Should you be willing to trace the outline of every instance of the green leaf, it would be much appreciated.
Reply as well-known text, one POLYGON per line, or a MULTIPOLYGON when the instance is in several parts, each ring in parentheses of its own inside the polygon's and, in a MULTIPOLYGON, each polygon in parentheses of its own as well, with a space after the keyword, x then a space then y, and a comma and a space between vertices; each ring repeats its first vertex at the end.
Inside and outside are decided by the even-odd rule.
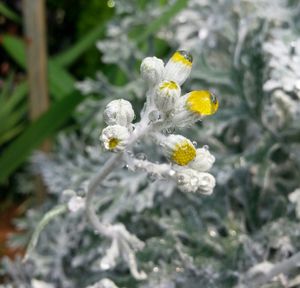
POLYGON ((50 109, 34 122, 28 126, 18 138, 5 150, 3 152, 0 158, 0 183, 2 182, 23 163, 30 154, 32 150, 38 147, 42 142, 46 138, 53 134, 70 116, 76 107, 84 98, 79 92, 74 91, 74 92, 55 102, 50 108, 50 109))
POLYGON ((4 101, 0 100, 1 105, 0 108, 0 117, 2 117, 2 115, 7 115, 12 112, 15 108, 21 101, 25 100, 26 93, 28 92, 28 84, 27 82, 23 82, 23 83, 18 84, 8 99, 4 99, 4 101))
POLYGON ((61 98, 75 90, 75 78, 63 68, 54 61, 49 59, 48 64, 48 69, 49 87, 50 92, 54 97, 56 99, 61 99, 61 98))
POLYGON ((95 43, 104 33, 105 29, 104 25, 100 25, 96 27, 83 38, 69 49, 67 51, 63 52, 56 56, 54 56, 53 60, 55 60, 57 64, 59 64, 62 66, 68 66, 75 62, 84 52, 92 46, 96 44, 95 43))
POLYGON ((1 3, 0 4, 0 14, 4 15, 4 16, 13 21, 17 23, 21 23, 21 18, 12 10, 5 4, 3 2, 1 3))
MULTIPOLYGON (((49 88, 50 92, 54 97, 56 99, 60 99, 74 90, 75 80, 71 74, 70 74, 53 60, 49 59, 48 64, 48 68, 49 88)), ((5 35, 3 38, 3 46, 13 59, 24 69, 26 69, 25 44, 25 42, 14 36, 5 35)))
POLYGON ((146 40, 149 36, 154 34, 159 31, 162 27, 168 24, 171 19, 175 17, 175 15, 179 13, 182 9, 184 9, 187 5, 188 0, 177 0, 174 5, 173 5, 164 13, 158 18, 149 24, 142 32, 143 33, 136 33, 133 37, 138 44, 146 40))
POLYGON ((24 129, 24 125, 23 124, 19 124, 21 125, 15 126, 8 131, 4 133, 1 133, 0 138, 0 145, 3 145, 4 143, 9 141, 17 135, 24 129))
POLYGON ((0 129, 0 134, 1 134, 11 129, 15 126, 21 121, 25 114, 27 110, 27 105, 22 105, 8 115, 2 114, 4 115, 0 115, 0 124, 1 122, 0 129))
POLYGON ((3 35, 1 44, 2 42, 3 47, 6 51, 16 62, 19 65, 24 69, 26 69, 26 65, 25 48, 25 42, 16 37, 8 35, 3 35))

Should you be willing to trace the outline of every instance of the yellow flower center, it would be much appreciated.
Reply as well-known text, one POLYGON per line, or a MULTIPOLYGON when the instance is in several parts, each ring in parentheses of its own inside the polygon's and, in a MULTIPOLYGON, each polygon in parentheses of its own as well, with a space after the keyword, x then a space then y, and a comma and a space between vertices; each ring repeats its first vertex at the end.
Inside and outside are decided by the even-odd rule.
POLYGON ((116 146, 117 148, 118 143, 119 145, 120 140, 116 138, 111 138, 109 141, 108 145, 110 150, 113 150, 116 146))
POLYGON ((198 114, 203 115, 211 115, 215 113, 217 111, 218 107, 218 101, 216 97, 209 91, 203 90, 201 91, 194 91, 190 92, 186 102, 187 108, 189 110, 198 114))
POLYGON ((178 84, 177 86, 176 82, 172 81, 166 81, 162 83, 159 87, 160 90, 167 89, 171 90, 175 90, 178 89, 178 84))
POLYGON ((171 157, 174 162, 179 165, 182 166, 186 165, 196 157, 196 150, 195 148, 189 141, 185 140, 180 143, 176 144, 175 148, 171 157))
POLYGON ((191 67, 192 65, 192 61, 186 57, 184 56, 186 55, 178 51, 176 52, 175 52, 171 58, 172 61, 176 62, 180 62, 187 66, 191 67))

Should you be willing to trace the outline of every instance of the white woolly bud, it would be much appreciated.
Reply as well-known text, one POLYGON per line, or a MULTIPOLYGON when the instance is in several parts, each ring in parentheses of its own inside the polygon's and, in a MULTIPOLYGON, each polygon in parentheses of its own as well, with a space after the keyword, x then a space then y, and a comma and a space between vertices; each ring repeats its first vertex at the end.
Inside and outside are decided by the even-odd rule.
POLYGON ((141 73, 143 79, 150 83, 151 85, 156 84, 157 84, 163 80, 164 66, 164 62, 160 59, 156 57, 147 57, 142 61, 140 69, 141 73))
POLYGON ((163 147, 164 153, 170 160, 178 165, 183 166, 187 165, 190 162, 196 157, 196 150, 194 146, 190 140, 183 136, 179 135, 170 135, 170 136, 163 138, 161 142, 161 146, 163 147))
POLYGON ((77 196, 73 196, 69 201, 67 204, 68 208, 70 212, 76 212, 84 208, 85 206, 85 202, 84 198, 77 196))
POLYGON ((182 170, 176 174, 177 179, 178 187, 182 192, 189 192, 187 193, 193 192, 193 193, 197 192, 208 195, 212 193, 215 186, 215 181, 214 177, 210 174, 196 171, 197 170, 189 169, 184 169, 182 170))
POLYGON ((154 97, 154 102, 159 110, 165 112, 167 112, 173 109, 180 96, 181 91, 180 87, 176 82, 172 81, 163 81, 156 87, 154 97))
POLYGON ((205 172, 211 169, 215 161, 215 157, 211 154, 207 148, 200 148, 196 150, 196 156, 194 160, 189 163, 189 166, 194 169, 200 172, 205 172))
POLYGON ((182 51, 176 51, 172 56, 168 62, 165 67, 164 79, 167 80, 171 80, 176 82, 180 85, 182 85, 190 74, 192 67, 192 62, 193 60, 191 54, 185 51, 181 50, 182 51))
POLYGON ((100 139, 103 143, 104 148, 111 151, 119 151, 124 150, 125 147, 128 142, 130 135, 127 128, 123 126, 117 125, 113 125, 107 127, 103 129, 100 139))
POLYGON ((104 120, 107 125, 115 125, 128 126, 133 120, 135 116, 134 111, 130 102, 126 100, 122 99, 117 99, 119 100, 114 100, 109 103, 106 107, 104 111, 104 120))
POLYGON ((199 183, 198 174, 200 174, 196 171, 192 169, 185 169, 176 174, 176 175, 178 186, 178 188, 183 192, 188 192, 186 193, 195 192, 198 190, 199 183))
POLYGON ((204 172, 198 172, 199 178, 199 186, 197 192, 202 194, 209 195, 213 193, 213 190, 216 184, 216 182, 214 176, 208 173, 204 172))

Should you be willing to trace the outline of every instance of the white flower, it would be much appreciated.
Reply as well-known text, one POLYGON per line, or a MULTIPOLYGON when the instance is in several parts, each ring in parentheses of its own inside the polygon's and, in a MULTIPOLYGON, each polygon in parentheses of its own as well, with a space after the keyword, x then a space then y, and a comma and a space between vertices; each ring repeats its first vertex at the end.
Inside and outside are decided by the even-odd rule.
POLYGON ((173 109, 180 96, 181 91, 180 87, 176 82, 172 81, 163 81, 156 87, 154 97, 154 102, 159 110, 165 112, 167 112, 173 109))
POLYGON ((211 92, 207 90, 201 90, 197 91, 193 91, 188 93, 181 97, 177 103, 175 110, 173 121, 180 127, 182 127, 193 123, 199 120, 204 116, 212 115, 217 111, 219 103, 215 95, 211 92))
POLYGON ((194 193, 196 192, 207 195, 212 194, 213 190, 215 186, 215 179, 211 174, 202 172, 199 172, 193 169, 183 169, 176 173, 177 183, 178 183, 178 187, 182 192, 186 192, 188 193, 192 192, 194 193))
POLYGON ((189 163, 189 166, 194 169, 200 172, 205 172, 211 169, 215 161, 215 157, 211 154, 207 148, 200 148, 196 150, 196 156, 194 160, 189 163))
POLYGON ((103 129, 100 139, 103 143, 105 149, 112 151, 120 151, 124 149, 127 143, 130 136, 130 133, 129 133, 127 128, 123 126, 117 125, 113 125, 107 127, 103 129))
POLYGON ((170 135, 170 136, 163 138, 165 139, 160 139, 161 141, 161 146, 163 147, 164 153, 170 160, 178 165, 183 166, 187 165, 190 162, 195 159, 196 155, 196 150, 194 146, 190 140, 183 136, 179 135, 170 135))
POLYGON ((128 126, 133 120, 135 116, 134 111, 130 102, 126 100, 122 99, 117 99, 119 100, 114 100, 109 103, 106 107, 104 111, 104 121, 105 121, 107 125, 115 125, 128 126))
POLYGON ((84 208, 85 206, 85 202, 84 198, 77 196, 73 196, 69 201, 67 204, 68 208, 70 212, 76 212, 84 208))
POLYGON ((168 62, 165 67, 164 78, 165 80, 174 81, 181 85, 183 84, 191 72, 193 59, 192 58, 191 53, 190 55, 187 51, 181 50, 180 51, 176 51, 172 56, 168 62))
POLYGON ((156 57, 147 57, 142 61, 140 69, 141 73, 143 79, 147 81, 150 85, 157 84, 163 80, 164 66, 164 62, 160 59, 156 57))

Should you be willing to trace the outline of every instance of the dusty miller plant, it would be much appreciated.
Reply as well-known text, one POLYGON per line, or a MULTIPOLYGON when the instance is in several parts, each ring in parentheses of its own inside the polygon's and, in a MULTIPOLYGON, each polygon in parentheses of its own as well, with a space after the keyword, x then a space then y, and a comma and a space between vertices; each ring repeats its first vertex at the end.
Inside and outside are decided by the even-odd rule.
MULTIPOLYGON (((208 121, 199 122, 188 129, 170 128, 165 134, 182 134, 197 141, 202 146, 208 143, 217 160, 212 170, 217 180, 214 194, 207 197, 200 197, 196 194, 176 192, 175 181, 157 181, 155 173, 146 174, 128 169, 117 169, 102 183, 101 198, 95 202, 98 214, 104 223, 124 222, 127 228, 147 245, 137 254, 140 268, 147 272, 148 280, 135 282, 129 275, 123 260, 112 270, 100 270, 101 262, 112 242, 102 240, 89 229, 82 211, 66 215, 63 221, 52 221, 43 232, 35 251, 25 268, 17 262, 5 264, 15 283, 24 283, 30 279, 37 278, 49 283, 57 283, 63 287, 86 286, 105 278, 110 278, 120 287, 167 288, 222 287, 271 287, 298 286, 297 271, 299 244, 299 168, 300 164, 299 143, 299 4, 295 1, 251 1, 243 0, 221 1, 191 0, 170 26, 161 30, 158 37, 175 49, 190 50, 194 57, 193 70, 185 87, 213 89, 221 96, 221 110, 208 121), (85 280, 78 276, 76 271, 85 274, 85 280), (38 273, 33 267, 42 267, 38 273)), ((103 108, 111 97, 134 101, 139 108, 146 89, 133 67, 133 63, 152 53, 150 44, 146 53, 137 47, 127 36, 130 27, 159 15, 160 11, 150 5, 144 12, 134 10, 135 1, 127 1, 125 6, 120 5, 119 16, 108 27, 107 35, 110 41, 100 41, 97 46, 103 55, 102 60, 119 65, 128 77, 126 86, 113 85, 103 73, 99 73, 96 80, 88 80, 77 85, 86 93, 98 92, 107 96, 102 100, 87 100, 80 108, 77 114, 82 136, 78 137, 75 132, 60 134, 56 156, 46 160, 44 156, 35 157, 36 166, 42 173, 52 196, 43 209, 29 211, 27 218, 19 220, 19 227, 34 228, 42 214, 58 203, 66 203, 70 196, 60 194, 62 190, 74 189, 81 198, 86 195, 89 176, 96 173, 107 159, 107 152, 101 156, 95 140, 101 132, 103 120, 103 108), (131 47, 121 53, 112 53, 112 44, 116 47, 131 47)), ((147 136, 140 145, 135 146, 136 160, 156 162, 164 160, 159 152, 163 147, 156 145, 147 136)), ((155 119, 162 114, 154 113, 155 119)))

